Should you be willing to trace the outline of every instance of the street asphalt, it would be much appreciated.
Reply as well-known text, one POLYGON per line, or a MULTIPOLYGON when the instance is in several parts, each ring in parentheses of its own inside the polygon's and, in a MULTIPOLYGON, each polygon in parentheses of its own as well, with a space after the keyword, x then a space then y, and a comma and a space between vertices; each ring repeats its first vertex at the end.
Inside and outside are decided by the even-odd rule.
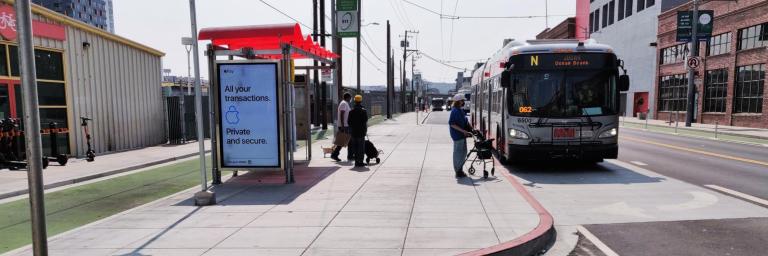
POLYGON ((698 185, 716 185, 759 197, 768 200, 768 165, 763 165, 693 152, 679 150, 657 145, 659 143, 722 155, 768 163, 768 147, 742 144, 648 132, 630 129, 621 129, 619 160, 639 166, 667 176, 698 185), (650 144, 646 142, 651 142, 657 144, 650 144))
MULTIPOLYGON (((761 145, 750 145, 656 133, 633 129, 621 129, 619 159, 593 165, 564 162, 542 162, 506 166, 527 186, 532 193, 554 217, 559 239, 546 255, 601 255, 590 241, 576 231, 582 225, 598 239, 620 255, 765 255, 768 233, 768 208, 753 203, 734 196, 709 189, 704 185, 716 185, 763 199, 768 199, 768 152, 768 148, 761 145)), ((447 124, 449 112, 432 112, 425 124, 447 124)))

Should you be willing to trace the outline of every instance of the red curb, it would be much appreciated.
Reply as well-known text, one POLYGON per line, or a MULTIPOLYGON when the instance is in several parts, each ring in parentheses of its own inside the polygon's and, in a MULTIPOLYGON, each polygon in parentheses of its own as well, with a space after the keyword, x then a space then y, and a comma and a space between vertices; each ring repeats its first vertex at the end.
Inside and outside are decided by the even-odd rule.
MULTIPOLYGON (((500 244, 485 248, 460 254, 460 255, 465 256, 500 254, 525 255, 537 254, 544 248, 532 248, 515 252, 509 251, 516 248, 521 247, 526 244, 540 238, 544 238, 548 235, 553 235, 553 230, 554 220, 552 216, 527 190, 516 178, 507 171, 501 172, 520 194, 537 213, 540 219, 539 223, 535 229, 517 238, 500 244)), ((546 245, 551 241, 542 241, 541 245, 546 245)), ((494 160, 498 166, 503 166, 496 160, 494 160)), ((554 236, 548 238, 551 240, 554 236)))

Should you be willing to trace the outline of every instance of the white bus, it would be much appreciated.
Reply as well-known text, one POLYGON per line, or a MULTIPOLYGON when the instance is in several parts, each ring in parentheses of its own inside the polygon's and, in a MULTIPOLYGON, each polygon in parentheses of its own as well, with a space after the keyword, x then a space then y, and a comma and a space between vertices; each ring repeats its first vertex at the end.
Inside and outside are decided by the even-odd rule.
POLYGON ((589 40, 585 42, 574 40, 537 40, 523 43, 514 41, 507 44, 482 66, 473 73, 471 123, 489 138, 495 138, 495 147, 502 161, 557 159, 564 158, 591 161, 616 158, 618 154, 617 138, 618 134, 619 92, 628 90, 629 80, 627 74, 619 74, 624 65, 618 60, 611 47, 589 40))

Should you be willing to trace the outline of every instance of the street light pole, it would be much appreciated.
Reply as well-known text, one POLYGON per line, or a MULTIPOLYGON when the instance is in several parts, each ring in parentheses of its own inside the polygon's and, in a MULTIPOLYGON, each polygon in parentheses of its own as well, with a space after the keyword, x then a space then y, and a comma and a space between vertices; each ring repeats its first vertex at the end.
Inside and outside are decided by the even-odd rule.
POLYGON ((35 59, 32 32, 32 17, 30 5, 30 0, 20 0, 15 2, 15 7, 18 29, 19 47, 23 108, 25 112, 24 118, 27 161, 27 169, 32 235, 33 251, 34 255, 48 255, 47 236, 44 204, 43 177, 42 171, 43 165, 42 144, 40 130, 40 118, 38 104, 38 96, 35 59))
POLYGON ((195 194, 195 201, 196 205, 209 205, 215 203, 215 199, 214 194, 208 191, 207 181, 204 137, 202 99, 202 93, 200 77, 199 56, 197 28, 196 13, 195 0, 189 0, 191 28, 192 41, 193 39, 192 47, 194 66, 195 99, 196 125, 199 148, 199 152, 201 179, 201 191, 195 194))
POLYGON ((390 57, 391 49, 390 26, 389 20, 387 20, 387 33, 386 37, 387 43, 387 85, 386 91, 387 91, 386 105, 386 109, 387 119, 392 119, 391 108, 391 100, 393 91, 390 91, 393 85, 392 80, 393 75, 393 71, 391 67, 392 65, 392 60, 390 57))
POLYGON ((357 94, 361 94, 361 67, 360 63, 361 57, 361 36, 362 30, 361 32, 362 27, 361 23, 362 19, 361 18, 362 14, 361 5, 362 0, 357 0, 357 7, 358 11, 357 20, 358 31, 356 41, 356 66, 357 85, 356 90, 357 88, 357 94))
MULTIPOLYGON (((694 110, 696 106, 695 97, 695 93, 696 89, 695 84, 695 69, 688 64, 688 71, 687 100, 686 119, 685 126, 690 128, 694 118, 694 110)), ((699 55, 698 48, 699 43, 698 40, 698 0, 693 0, 693 8, 691 20, 691 44, 690 59, 699 55)))
POLYGON ((191 45, 185 45, 186 50, 187 54, 188 68, 188 75, 186 81, 187 79, 187 95, 191 95, 191 63, 190 59, 191 51, 191 45))

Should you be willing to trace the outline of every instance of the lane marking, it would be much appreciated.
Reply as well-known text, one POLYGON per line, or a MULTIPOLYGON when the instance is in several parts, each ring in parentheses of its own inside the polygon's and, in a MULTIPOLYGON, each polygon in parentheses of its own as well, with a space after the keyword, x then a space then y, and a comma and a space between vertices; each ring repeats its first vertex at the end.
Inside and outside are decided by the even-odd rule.
POLYGON ((738 161, 755 164, 759 165, 768 166, 768 162, 766 162, 750 159, 733 156, 721 154, 705 151, 688 148, 673 145, 651 141, 646 140, 642 140, 637 138, 626 136, 622 136, 623 139, 635 142, 644 143, 678 150, 683 151, 705 155, 715 157, 738 161))
POLYGON ((694 198, 689 201, 684 203, 665 205, 660 205, 655 207, 662 211, 684 211, 691 210, 708 207, 717 204, 719 200, 717 196, 710 192, 698 191, 687 191, 694 198))
POLYGON ((593 234, 585 228, 583 226, 579 225, 576 230, 580 233, 588 240, 607 256, 619 256, 619 254, 614 251, 609 247, 605 244, 593 234))
POLYGON ((768 207, 768 200, 767 200, 757 197, 740 192, 719 186, 715 185, 703 185, 706 187, 715 190, 743 199, 759 204, 765 207, 768 207))
MULTIPOLYGON (((684 134, 669 132, 657 131, 653 131, 640 128, 628 127, 622 127, 621 128, 630 130, 647 132, 659 134, 670 135, 680 136, 684 137, 702 139, 706 139, 715 141, 719 141, 737 144, 755 146, 761 146, 768 147, 768 144, 758 143, 760 142, 754 142, 735 140, 703 136, 688 134, 684 134)), ((746 137, 742 137, 746 139, 751 139, 746 137)), ((735 135, 730 135, 733 136, 740 137, 735 135)), ((759 140, 765 140, 764 138, 759 140)))
POLYGON ((630 163, 640 166, 647 166, 647 164, 639 161, 630 161, 630 163))

